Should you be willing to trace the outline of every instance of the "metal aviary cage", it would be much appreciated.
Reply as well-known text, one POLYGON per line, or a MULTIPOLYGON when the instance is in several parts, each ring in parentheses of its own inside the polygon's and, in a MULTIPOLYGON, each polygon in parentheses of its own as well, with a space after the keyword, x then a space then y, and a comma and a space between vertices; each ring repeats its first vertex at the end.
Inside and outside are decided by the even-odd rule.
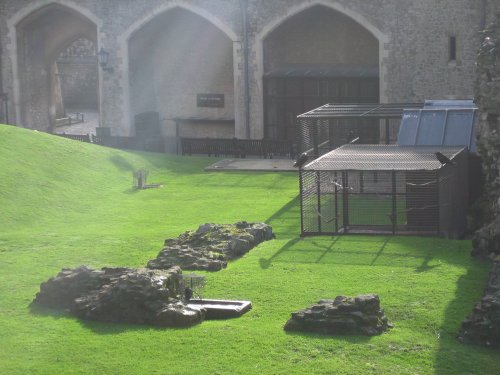
POLYGON ((467 176, 467 153, 465 147, 374 145, 344 145, 316 159, 300 170, 301 234, 306 235, 351 233, 437 235, 452 238, 459 238, 465 232, 468 189, 467 176), (452 161, 443 165, 436 157, 436 152, 440 152, 452 161))
POLYGON ((395 144, 404 109, 423 109, 424 103, 384 103, 360 104, 327 104, 303 114, 297 116, 297 124, 299 131, 299 146, 300 152, 306 152, 313 157, 317 157, 356 138, 358 144, 395 144))

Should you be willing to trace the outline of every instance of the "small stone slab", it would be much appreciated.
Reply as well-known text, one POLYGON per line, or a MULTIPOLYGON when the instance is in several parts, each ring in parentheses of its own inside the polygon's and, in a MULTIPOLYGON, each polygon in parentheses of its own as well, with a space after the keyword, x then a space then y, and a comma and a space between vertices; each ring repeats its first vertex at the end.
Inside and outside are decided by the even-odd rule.
POLYGON ((200 307, 206 310, 206 314, 205 318, 208 320, 217 319, 225 319, 238 317, 242 315, 248 311, 252 308, 251 302, 249 301, 221 300, 215 299, 200 299, 196 300, 190 300, 186 305, 194 309, 200 307))
POLYGON ((332 335, 364 335, 371 336, 380 334, 392 327, 388 321, 380 307, 380 301, 378 295, 372 294, 353 297, 339 296, 334 299, 324 299, 319 301, 315 304, 308 308, 292 313, 292 318, 285 324, 284 329, 287 331, 301 331, 332 335))

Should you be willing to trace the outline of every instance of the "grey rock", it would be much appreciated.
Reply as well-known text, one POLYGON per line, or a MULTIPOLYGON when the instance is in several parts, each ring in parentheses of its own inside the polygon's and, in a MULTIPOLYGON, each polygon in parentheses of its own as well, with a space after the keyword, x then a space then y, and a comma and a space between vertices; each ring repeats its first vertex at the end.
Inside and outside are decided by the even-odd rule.
POLYGON ((173 327, 186 327, 202 322, 205 316, 204 310, 187 307, 181 300, 181 293, 179 281, 182 270, 176 266, 166 270, 118 268, 104 268, 100 270, 95 270, 82 266, 72 270, 66 269, 62 271, 55 277, 42 284, 39 292, 35 298, 34 303, 53 308, 65 308, 78 317, 83 319, 110 322, 120 322, 155 325, 173 327))
POLYGON ((292 318, 288 320, 283 328, 288 331, 305 331, 309 332, 333 335, 366 335, 371 336, 380 334, 392 327, 380 308, 380 300, 376 294, 353 297, 339 296, 334 299, 323 299, 310 307, 291 314, 292 318))
POLYGON ((161 250, 156 258, 149 261, 147 267, 151 269, 167 269, 176 264, 186 270, 195 270, 218 271, 226 267, 228 261, 239 258, 261 242, 273 238, 272 228, 264 223, 248 223, 243 221, 233 224, 216 224, 208 223, 200 225, 196 231, 189 231, 182 234, 176 239, 165 239, 165 247, 161 250))
POLYGON ((500 347, 500 260, 497 260, 494 264, 482 299, 474 306, 472 314, 462 322, 459 338, 461 342, 474 344, 489 347, 500 347))

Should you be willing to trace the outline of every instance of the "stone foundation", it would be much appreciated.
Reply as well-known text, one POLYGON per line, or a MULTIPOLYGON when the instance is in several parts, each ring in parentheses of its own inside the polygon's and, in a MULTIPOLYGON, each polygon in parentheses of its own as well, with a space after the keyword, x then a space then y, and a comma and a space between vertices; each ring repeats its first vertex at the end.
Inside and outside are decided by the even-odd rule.
POLYGON ((147 267, 153 269, 168 269, 176 264, 185 270, 196 270, 219 271, 227 266, 227 261, 238 258, 260 243, 273 238, 272 228, 268 225, 263 223, 255 223, 239 222, 233 225, 229 224, 203 224, 195 231, 186 232, 175 239, 166 239, 165 248, 161 250, 156 259, 148 261, 147 267))
POLYGON ((188 307, 180 298, 179 277, 182 271, 179 267, 173 267, 167 270, 132 269, 128 268, 104 268, 98 271, 82 266, 75 269, 64 269, 56 276, 41 284, 40 291, 36 296, 33 302, 46 307, 60 309, 65 309, 80 318, 90 320, 143 324, 171 327, 185 327, 194 325, 204 321, 206 311, 202 308, 196 309, 188 307))
POLYGON ((334 335, 363 335, 372 336, 381 334, 393 326, 389 323, 383 312, 380 308, 380 301, 378 295, 362 295, 355 297, 338 296, 333 300, 327 299, 321 300, 316 304, 308 308, 292 313, 292 318, 285 324, 284 329, 287 331, 303 331, 315 333, 334 335))

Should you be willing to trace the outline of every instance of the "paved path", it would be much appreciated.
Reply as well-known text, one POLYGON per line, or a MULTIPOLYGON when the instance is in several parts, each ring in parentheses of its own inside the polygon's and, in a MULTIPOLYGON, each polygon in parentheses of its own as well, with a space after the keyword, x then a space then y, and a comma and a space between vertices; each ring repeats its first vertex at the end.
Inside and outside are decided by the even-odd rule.
POLYGON ((276 171, 296 172, 298 169, 293 167, 294 160, 284 159, 248 159, 226 159, 217 162, 205 168, 205 171, 276 171))
POLYGON ((70 125, 61 126, 55 127, 55 133, 78 134, 95 134, 96 132, 95 128, 98 127, 98 115, 97 111, 93 110, 89 110, 83 109, 79 110, 75 109, 68 109, 65 111, 69 114, 77 113, 84 113, 84 122, 70 125))

